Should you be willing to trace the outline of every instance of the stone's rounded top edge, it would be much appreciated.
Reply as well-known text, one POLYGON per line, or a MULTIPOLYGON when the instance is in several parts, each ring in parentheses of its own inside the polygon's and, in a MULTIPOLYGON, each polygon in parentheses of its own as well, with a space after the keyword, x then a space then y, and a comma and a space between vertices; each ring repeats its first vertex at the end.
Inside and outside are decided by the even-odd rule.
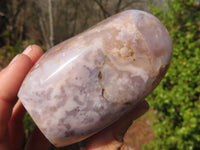
POLYGON ((119 13, 123 14, 124 12, 124 14, 128 13, 131 14, 145 14, 145 15, 153 17, 157 19, 158 18, 149 12, 143 10, 135 9, 127 9, 129 10, 125 10, 119 13))
POLYGON ((166 65, 169 64, 172 56, 173 50, 173 40, 169 32, 165 26, 157 17, 150 13, 142 10, 132 9, 131 9, 121 12, 121 14, 126 16, 130 16, 136 24, 137 29, 141 32, 145 39, 147 45, 154 54, 158 57, 157 53, 159 55, 162 49, 163 53, 165 49, 165 55, 163 55, 162 60, 163 60, 162 63, 166 65), (153 45, 157 45, 158 48, 159 46, 159 50, 155 50, 158 49, 153 45), (161 42, 161 37, 163 37, 163 39, 161 42))
POLYGON ((134 21, 138 21, 138 19, 142 19, 143 18, 139 15, 143 15, 150 18, 150 19, 154 19, 150 21, 154 21, 153 20, 157 22, 157 24, 159 24, 163 27, 165 28, 166 32, 168 32, 168 33, 170 37, 171 39, 171 37, 167 29, 163 23, 154 15, 149 12, 144 11, 144 10, 132 9, 130 9, 123 11, 117 14, 132 15, 133 18, 137 20, 134 21))
POLYGON ((137 12, 144 13, 149 13, 143 10, 135 9, 128 9, 120 12, 132 12, 130 13, 135 12, 133 13, 137 12))

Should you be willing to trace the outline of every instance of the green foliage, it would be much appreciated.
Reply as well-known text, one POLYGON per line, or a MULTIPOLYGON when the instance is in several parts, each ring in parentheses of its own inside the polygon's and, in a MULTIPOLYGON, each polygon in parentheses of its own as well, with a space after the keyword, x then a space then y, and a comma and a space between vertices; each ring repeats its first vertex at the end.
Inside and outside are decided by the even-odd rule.
POLYGON ((0 47, 0 55, 3 56, 10 61, 14 56, 20 53, 24 50, 25 47, 22 42, 16 42, 15 45, 8 45, 10 44, 5 45, 2 47, 0 47))
MULTIPOLYGON (((13 45, 7 44, 1 47, 0 48, 0 57, 3 57, 5 62, 5 65, 2 66, 6 66, 9 61, 18 54, 22 53, 25 48, 29 45, 33 44, 32 42, 26 41, 15 41, 17 42, 13 45)), ((41 47, 45 52, 44 48, 45 49, 42 45, 41 47)), ((2 60, 3 61, 4 60, 0 59, 0 65, 2 60)))
POLYGON ((163 11, 159 8, 155 7, 151 7, 153 14, 160 18, 160 19, 165 25, 168 29, 173 39, 173 43, 174 49, 172 61, 169 69, 165 77, 160 84, 151 95, 152 96, 148 97, 150 104, 151 108, 157 110, 157 119, 154 124, 154 128, 156 139, 150 144, 143 149, 151 149, 158 150, 162 149, 171 150, 195 150, 200 149, 200 78, 200 6, 196 6, 193 0, 171 0, 166 3, 167 11, 163 11))
POLYGON ((14 56, 20 53, 21 53, 24 48, 24 44, 23 46, 22 42, 18 42, 14 45, 10 45, 8 44, 1 47, 0 48, 0 69, 1 69, 6 66, 8 65, 8 64, 14 56))
POLYGON ((14 46, 9 45, 5 45, 4 48, 6 51, 6 53, 9 53, 11 58, 20 53, 24 50, 24 47, 21 42, 17 42, 14 46))
POLYGON ((7 30, 3 32, 3 37, 7 38, 8 37, 10 36, 9 30, 8 32, 7 30))

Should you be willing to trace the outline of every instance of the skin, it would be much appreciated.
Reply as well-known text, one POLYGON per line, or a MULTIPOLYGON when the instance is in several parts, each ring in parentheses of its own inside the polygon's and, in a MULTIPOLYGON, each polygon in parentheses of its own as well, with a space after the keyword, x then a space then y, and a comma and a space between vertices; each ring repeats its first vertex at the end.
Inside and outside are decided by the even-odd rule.
MULTIPOLYGON (((0 72, 0 150, 22 150, 24 134, 23 121, 24 116, 26 112, 20 100, 18 100, 17 95, 19 89, 26 75, 31 68, 38 59, 42 56, 43 52, 39 46, 35 45, 31 45, 26 48, 22 54, 18 54, 10 63, 9 65, 0 72)), ((97 134, 89 138, 86 150, 112 150, 123 149, 127 146, 123 144, 123 137, 127 130, 134 120, 141 116, 148 110, 149 106, 145 100, 136 105, 134 109, 125 116, 115 123, 109 127, 103 130, 97 134)), ((25 150, 48 150, 50 144, 48 140, 44 136, 36 126, 29 140, 26 144, 25 150)))

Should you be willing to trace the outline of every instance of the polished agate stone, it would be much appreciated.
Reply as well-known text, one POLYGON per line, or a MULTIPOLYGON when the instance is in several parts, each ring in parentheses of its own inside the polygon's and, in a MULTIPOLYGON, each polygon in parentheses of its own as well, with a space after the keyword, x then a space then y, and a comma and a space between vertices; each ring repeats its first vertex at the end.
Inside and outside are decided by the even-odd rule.
POLYGON ((25 79, 21 87, 18 95, 23 104, 39 128, 52 144, 58 147, 68 145, 82 140, 96 133, 106 127, 110 125, 124 115, 130 110, 134 108, 135 104, 144 99, 156 86, 164 75, 168 67, 172 53, 172 41, 167 30, 159 20, 151 14, 137 10, 128 10, 113 16, 101 22, 93 27, 82 33, 55 46, 46 52, 32 68, 25 79))

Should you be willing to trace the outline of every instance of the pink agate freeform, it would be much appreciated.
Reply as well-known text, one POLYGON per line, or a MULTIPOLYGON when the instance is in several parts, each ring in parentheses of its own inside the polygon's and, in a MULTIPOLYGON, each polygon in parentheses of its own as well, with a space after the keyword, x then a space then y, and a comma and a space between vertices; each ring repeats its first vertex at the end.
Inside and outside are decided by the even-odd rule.
POLYGON ((147 12, 136 10, 128 10, 115 15, 101 22, 95 26, 80 34, 57 45, 46 52, 33 67, 28 74, 23 83, 18 94, 21 101, 39 128, 51 143, 58 147, 68 145, 82 140, 96 133, 106 127, 110 125, 124 115, 131 109, 133 109, 135 104, 144 99, 157 85, 164 75, 169 65, 172 53, 172 40, 167 30, 157 18, 147 12))

